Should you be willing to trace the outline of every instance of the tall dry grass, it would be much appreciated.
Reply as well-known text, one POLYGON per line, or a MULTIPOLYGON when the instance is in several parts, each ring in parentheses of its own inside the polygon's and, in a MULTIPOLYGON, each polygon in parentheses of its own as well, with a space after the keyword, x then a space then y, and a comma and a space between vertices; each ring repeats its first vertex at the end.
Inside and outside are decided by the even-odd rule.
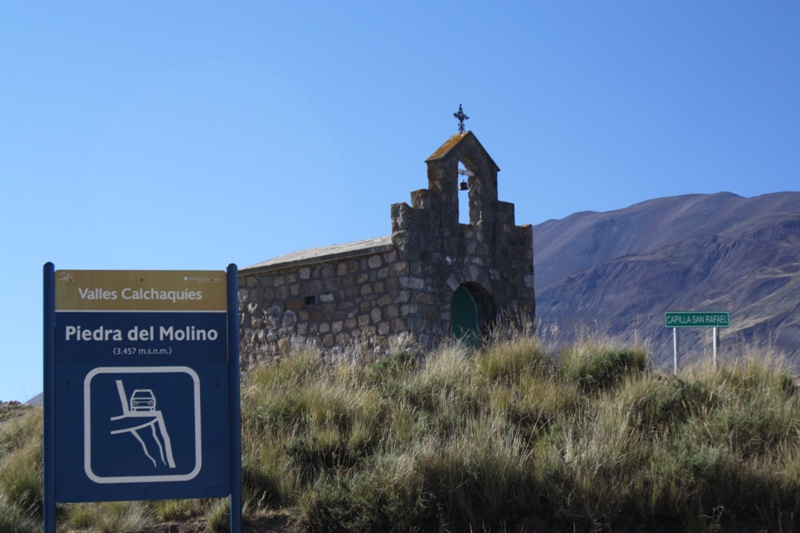
MULTIPOLYGON (((790 531, 800 508, 800 397, 791 374, 778 360, 751 349, 715 368, 701 364, 671 376, 649 366, 646 346, 622 344, 607 336, 588 335, 569 347, 543 342, 529 325, 497 328, 480 350, 449 342, 424 355, 408 339, 394 342, 392 354, 377 360, 364 356, 333 363, 312 347, 302 346, 276 363, 250 366, 242 378, 243 481, 246 511, 250 517, 276 511, 289 514, 298 531, 511 531, 524 521, 546 522, 553 531, 616 531, 641 527, 677 531, 790 531)), ((0 531, 34 531, 40 507, 40 414, 1 424, 0 531)), ((158 520, 205 518, 211 530, 224 530, 228 511, 223 501, 193 501, 63 506, 60 518, 73 530, 144 531, 158 520)))
POLYGON ((42 409, 22 409, 13 415, 4 418, 0 425, 0 533, 37 531, 38 527, 38 520, 41 513, 42 491, 42 409))

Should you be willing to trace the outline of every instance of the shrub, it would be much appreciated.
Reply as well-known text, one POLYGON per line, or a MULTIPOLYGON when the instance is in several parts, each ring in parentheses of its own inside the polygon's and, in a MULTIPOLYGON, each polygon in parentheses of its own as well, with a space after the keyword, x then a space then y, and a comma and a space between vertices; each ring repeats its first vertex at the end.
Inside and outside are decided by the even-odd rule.
POLYGON ((400 379, 406 377, 415 367, 415 358, 413 354, 405 351, 395 352, 368 365, 368 370, 366 374, 369 383, 380 385, 388 381, 400 379))

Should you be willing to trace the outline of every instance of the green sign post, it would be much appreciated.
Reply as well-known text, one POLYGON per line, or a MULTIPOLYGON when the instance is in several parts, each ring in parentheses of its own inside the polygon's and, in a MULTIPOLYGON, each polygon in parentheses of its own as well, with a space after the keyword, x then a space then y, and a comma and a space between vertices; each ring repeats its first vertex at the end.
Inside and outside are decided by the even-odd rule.
POLYGON ((718 338, 718 332, 717 328, 726 327, 730 327, 730 317, 728 312, 702 312, 693 311, 689 312, 665 312, 665 327, 673 328, 674 366, 674 372, 677 373, 678 333, 678 328, 691 327, 698 327, 713 328, 713 362, 716 367, 718 338))

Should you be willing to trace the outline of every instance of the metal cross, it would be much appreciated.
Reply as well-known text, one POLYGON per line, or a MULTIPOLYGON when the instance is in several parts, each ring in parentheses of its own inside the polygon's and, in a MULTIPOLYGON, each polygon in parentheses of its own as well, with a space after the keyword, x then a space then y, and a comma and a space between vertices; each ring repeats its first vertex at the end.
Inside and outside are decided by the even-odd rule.
POLYGON ((459 105, 458 112, 453 114, 459 121, 458 129, 459 127, 459 133, 465 132, 464 121, 470 118, 463 112, 461 103, 459 105))

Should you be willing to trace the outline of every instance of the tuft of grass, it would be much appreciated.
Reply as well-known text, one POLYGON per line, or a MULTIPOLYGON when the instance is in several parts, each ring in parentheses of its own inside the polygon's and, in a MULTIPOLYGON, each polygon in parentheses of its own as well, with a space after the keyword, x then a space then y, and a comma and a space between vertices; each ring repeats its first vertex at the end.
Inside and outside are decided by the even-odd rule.
POLYGON ((9 501, 5 495, 0 495, 0 533, 33 533, 41 530, 41 524, 31 517, 26 515, 20 508, 20 507, 9 501))
POLYGON ((145 503, 135 502, 104 502, 100 503, 71 505, 64 521, 69 529, 73 531, 82 531, 102 533, 137 533, 142 532, 152 525, 151 516, 145 503))
POLYGON ((291 504, 295 496, 301 489, 302 471, 292 462, 286 459, 286 443, 292 439, 291 434, 284 431, 259 435, 254 433, 250 427, 243 434, 242 478, 243 488, 243 498, 246 505, 258 509, 266 509, 270 507, 291 504))
POLYGON ((152 502, 151 507, 152 514, 155 520, 160 521, 186 521, 203 515, 207 509, 208 505, 205 500, 197 499, 186 499, 184 500, 159 500, 152 502))
POLYGON ((216 533, 221 532, 229 531, 230 527, 230 502, 226 499, 218 500, 212 507, 206 516, 209 531, 216 533))
POLYGON ((528 438, 535 438, 541 431, 548 430, 559 417, 569 416, 581 410, 585 402, 580 390, 575 383, 554 379, 537 379, 529 376, 520 380, 517 387, 496 387, 489 389, 489 403, 491 410, 504 416, 506 421, 528 438))
POLYGON ((30 409, 0 424, 0 505, 6 510, 1 512, 8 517, 21 516, 38 519, 41 513, 43 493, 42 486, 42 409, 30 409))
POLYGON ((285 387, 302 384, 306 381, 315 379, 324 368, 321 351, 312 346, 304 345, 299 348, 277 362, 268 364, 259 364, 249 369, 243 377, 250 385, 269 387, 274 386, 285 387))
POLYGON ((632 422, 637 424, 641 430, 659 435, 668 430, 675 429, 692 417, 704 417, 714 410, 719 403, 719 397, 707 382, 687 376, 662 376, 649 374, 640 378, 626 381, 618 393, 621 409, 632 414, 632 422))
POLYGON ((618 384, 626 377, 643 373, 648 365, 648 358, 647 353, 643 348, 635 346, 624 346, 610 339, 583 339, 563 351, 560 359, 561 364, 560 369, 564 378, 576 382, 584 391, 598 391, 608 389, 618 384))
POLYGON ((415 409, 433 415, 433 419, 438 419, 443 422, 445 427, 453 425, 447 420, 459 418, 463 415, 476 412, 485 398, 485 390, 474 385, 474 359, 470 358, 470 352, 463 344, 447 343, 429 355, 424 370, 409 376, 405 384, 405 395, 399 400, 411 405, 415 409))
POLYGON ((24 447, 29 446, 32 441, 42 439, 42 409, 25 409, 15 412, 16 414, 7 418, 0 426, 0 455, 4 456, 17 450, 24 447))
POLYGON ((515 337, 510 339, 502 338, 479 353, 476 361, 480 377, 491 383, 501 383, 512 385, 518 380, 526 376, 544 377, 550 375, 553 371, 552 361, 537 337, 515 337))

